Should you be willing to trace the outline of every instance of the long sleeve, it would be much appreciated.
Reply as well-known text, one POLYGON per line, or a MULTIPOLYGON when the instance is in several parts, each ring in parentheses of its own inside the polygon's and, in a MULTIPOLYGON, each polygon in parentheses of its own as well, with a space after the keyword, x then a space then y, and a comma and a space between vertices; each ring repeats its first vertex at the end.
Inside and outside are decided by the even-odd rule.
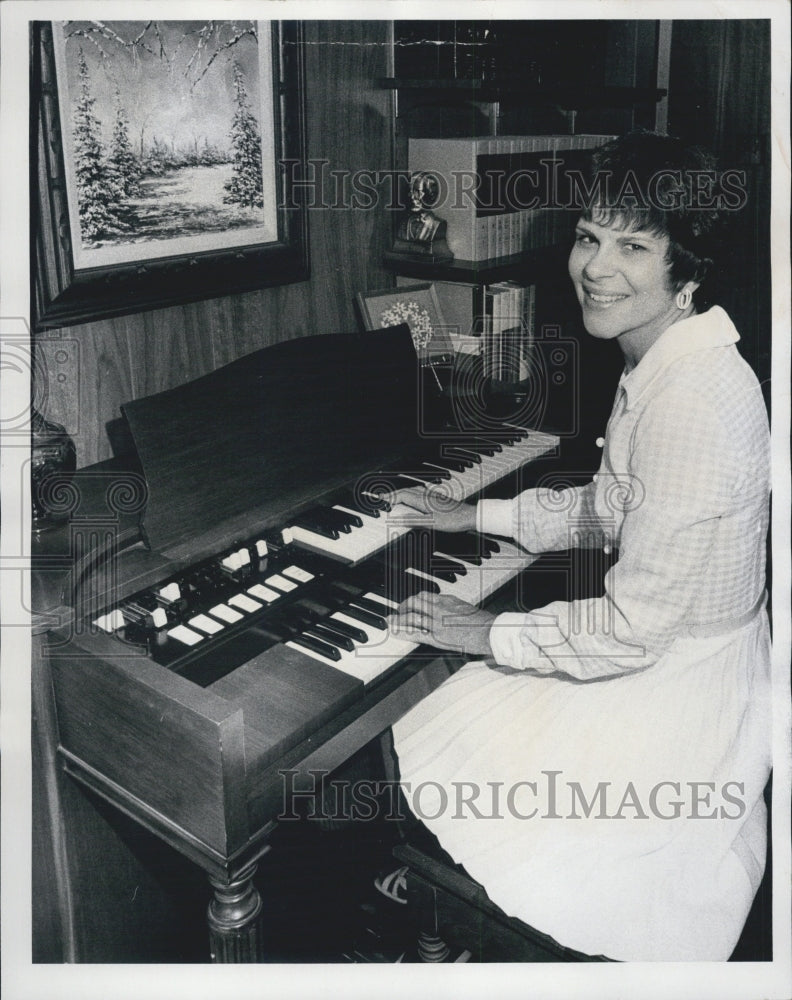
POLYGON ((477 509, 477 529, 482 532, 513 538, 525 549, 533 554, 561 550, 579 545, 598 546, 609 541, 604 536, 595 511, 595 482, 590 482, 585 485, 558 490, 546 489, 529 489, 512 500, 480 500, 477 509))
MULTIPOLYGON (((630 432, 629 481, 633 487, 622 511, 619 542, 620 558, 606 576, 604 596, 583 601, 557 602, 527 614, 499 615, 489 635, 494 655, 498 663, 545 672, 561 672, 585 680, 649 667, 664 653, 686 624, 696 624, 701 610, 700 595, 706 593, 712 555, 723 517, 751 501, 750 456, 734 444, 734 433, 711 400, 694 393, 684 379, 671 382, 648 406, 630 432)), ((603 503, 593 499, 602 519, 603 503)), ((527 510, 518 497, 517 511, 527 510)), ((563 533, 558 527, 555 537, 558 541, 563 533)), ((726 608, 730 595, 722 594, 726 608)))

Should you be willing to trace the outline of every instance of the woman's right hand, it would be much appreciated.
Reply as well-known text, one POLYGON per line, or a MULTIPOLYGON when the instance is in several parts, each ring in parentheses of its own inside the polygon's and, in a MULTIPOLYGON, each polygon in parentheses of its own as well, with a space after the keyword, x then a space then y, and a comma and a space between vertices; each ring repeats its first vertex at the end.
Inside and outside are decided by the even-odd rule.
POLYGON ((433 527, 435 531, 458 532, 475 531, 477 527, 477 509, 475 505, 463 503, 449 503, 447 507, 432 501, 431 493, 420 487, 397 490, 393 497, 393 504, 400 503, 420 513, 431 517, 433 527))

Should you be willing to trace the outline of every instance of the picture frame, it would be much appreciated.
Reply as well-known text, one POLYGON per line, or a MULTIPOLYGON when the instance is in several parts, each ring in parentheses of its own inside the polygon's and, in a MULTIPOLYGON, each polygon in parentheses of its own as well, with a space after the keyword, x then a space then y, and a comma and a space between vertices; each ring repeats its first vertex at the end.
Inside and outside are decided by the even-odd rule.
POLYGON ((453 361, 454 350, 449 329, 443 316, 434 283, 416 283, 399 287, 356 293, 356 303, 364 330, 371 331, 403 323, 409 326, 419 361, 425 365, 447 364, 453 361))
POLYGON ((309 276, 307 213, 296 179, 306 158, 303 31, 299 21, 31 22, 31 319, 37 331, 304 280, 309 276), (181 119, 157 119, 151 108, 171 109, 179 105, 181 119), (169 100, 157 101, 157 89, 168 86, 169 100), (127 134, 119 155, 119 120, 127 134), (132 164, 132 190, 122 157, 132 164), (98 164, 100 183, 85 170, 98 164), (174 88, 184 99, 173 101, 174 88))

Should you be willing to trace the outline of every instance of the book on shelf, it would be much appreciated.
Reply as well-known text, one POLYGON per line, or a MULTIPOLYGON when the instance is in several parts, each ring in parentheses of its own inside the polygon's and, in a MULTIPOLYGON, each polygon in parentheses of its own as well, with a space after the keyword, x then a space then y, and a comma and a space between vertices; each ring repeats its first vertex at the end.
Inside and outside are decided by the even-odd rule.
POLYGON ((530 353, 534 338, 535 312, 535 285, 522 285, 512 280, 492 284, 482 289, 479 324, 482 342, 483 375, 497 382, 510 383, 523 381, 529 376, 531 361, 530 353))
POLYGON ((409 142, 408 165, 410 172, 429 171, 438 178, 440 191, 437 204, 431 207, 434 214, 447 222, 447 239, 449 248, 457 259, 482 262, 552 245, 568 239, 580 189, 580 179, 587 153, 613 137, 608 135, 553 135, 459 138, 411 138, 409 142))

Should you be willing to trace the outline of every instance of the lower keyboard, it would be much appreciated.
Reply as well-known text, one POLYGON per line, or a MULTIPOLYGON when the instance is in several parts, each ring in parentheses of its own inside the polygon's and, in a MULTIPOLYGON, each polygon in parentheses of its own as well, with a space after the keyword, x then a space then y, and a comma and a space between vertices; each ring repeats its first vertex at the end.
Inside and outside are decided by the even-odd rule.
MULTIPOLYGON (((287 642, 287 646, 369 684, 411 653, 420 645, 420 638, 413 633, 409 637, 393 634, 384 618, 399 605, 381 592, 370 591, 362 595, 367 604, 379 604, 383 621, 374 625, 362 623, 355 616, 357 606, 354 598, 350 599, 349 606, 335 613, 343 622, 361 626, 366 639, 351 639, 352 648, 340 648, 328 643, 332 650, 331 656, 316 643, 311 647, 294 640, 287 642)), ((503 540, 498 540, 498 549, 477 565, 458 557, 460 563, 465 563, 465 573, 452 581, 412 567, 407 567, 403 572, 416 578, 416 591, 426 590, 456 597, 474 605, 480 604, 530 565, 536 557, 503 540)), ((309 628, 306 632, 309 639, 317 637, 309 628)))

